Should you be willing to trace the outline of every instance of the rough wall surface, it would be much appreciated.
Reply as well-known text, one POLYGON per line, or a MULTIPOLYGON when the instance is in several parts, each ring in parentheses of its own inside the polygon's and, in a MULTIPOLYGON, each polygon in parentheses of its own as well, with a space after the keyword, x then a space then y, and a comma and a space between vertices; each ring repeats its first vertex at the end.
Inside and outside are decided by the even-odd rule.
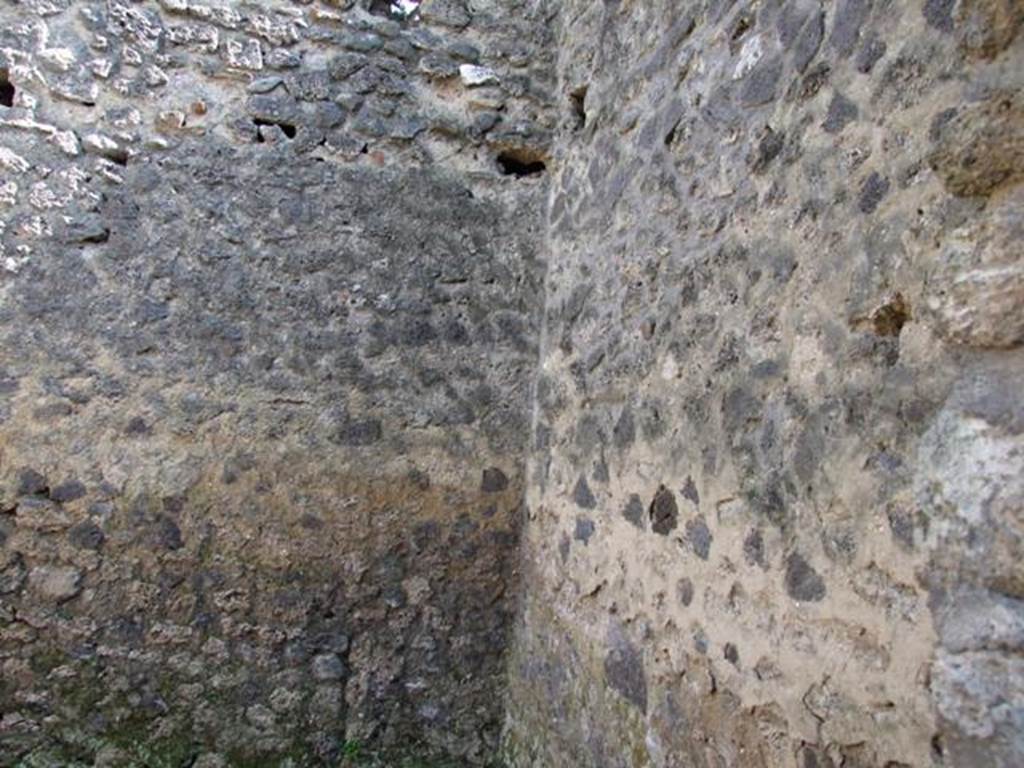
POLYGON ((434 750, 478 761, 494 750, 500 724, 505 647, 511 621, 530 389, 540 314, 543 181, 499 172, 530 170, 547 141, 551 66, 541 4, 431 0, 411 19, 389 17, 388 3, 5 0, 0 12, 0 765, 281 765, 335 765, 347 743, 434 750))
POLYGON ((1024 53, 1020 3, 1009 0, 682 2, 565 0, 557 32, 565 119, 557 138, 550 210, 548 291, 529 482, 523 617, 513 661, 507 742, 513 766, 1018 766, 1024 764, 1024 548, 1024 404, 1022 218, 1024 199, 1024 53))
POLYGON ((1024 132, 1022 7, 1016 0, 693 0, 426 0, 411 16, 382 0, 3 0, 0 20, 0 765, 334 766, 355 743, 488 760, 507 704, 505 754, 512 766, 645 766, 1018 766, 1024 763, 1024 349, 1024 132), (518 584, 521 597, 514 650, 506 661, 518 584), (530 513, 519 571, 522 496, 530 513))

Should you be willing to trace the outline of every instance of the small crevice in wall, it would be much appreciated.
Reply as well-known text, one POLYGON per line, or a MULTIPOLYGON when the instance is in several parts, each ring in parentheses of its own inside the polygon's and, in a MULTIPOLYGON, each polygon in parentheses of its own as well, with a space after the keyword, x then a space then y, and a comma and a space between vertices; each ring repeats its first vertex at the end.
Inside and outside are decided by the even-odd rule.
POLYGON ((0 68, 0 105, 7 107, 13 107, 15 95, 16 91, 14 85, 10 82, 8 70, 4 68, 0 68))
POLYGON ((682 121, 679 119, 666 134, 664 138, 664 143, 666 147, 671 147, 675 141, 679 127, 682 121))
POLYGON ((119 149, 106 153, 105 157, 112 162, 120 166, 125 167, 128 165, 129 155, 127 151, 119 148, 119 149))
POLYGON ((264 143, 266 140, 261 129, 265 127, 275 126, 281 129, 286 138, 290 140, 295 138, 297 134, 297 129, 295 125, 289 123, 270 121, 257 118, 252 121, 257 128, 257 143, 264 143))
POLYGON ((540 156, 527 150, 509 150, 500 153, 496 159, 499 170, 503 175, 508 175, 520 178, 543 174, 547 169, 546 164, 540 156))
POLYGON ((588 86, 584 85, 577 88, 570 92, 570 102, 574 119, 574 130, 579 131, 586 127, 587 118, 585 102, 588 91, 588 86))
POLYGON ((911 312, 909 304, 900 293, 896 293, 892 298, 874 311, 871 316, 872 327, 875 333, 880 336, 898 337, 903 327, 911 318, 911 312))
POLYGON ((746 13, 742 13, 737 20, 730 36, 731 41, 735 42, 741 38, 753 27, 755 22, 754 18, 750 16, 746 13))
POLYGON ((405 20, 412 16, 418 11, 421 4, 421 0, 371 0, 366 7, 372 15, 383 16, 397 20, 405 20))

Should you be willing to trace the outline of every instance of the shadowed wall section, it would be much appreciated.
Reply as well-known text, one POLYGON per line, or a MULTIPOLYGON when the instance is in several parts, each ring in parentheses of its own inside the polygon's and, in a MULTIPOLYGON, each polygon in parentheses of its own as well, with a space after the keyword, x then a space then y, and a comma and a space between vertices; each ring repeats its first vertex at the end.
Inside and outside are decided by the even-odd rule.
POLYGON ((541 229, 544 179, 504 176, 496 159, 503 151, 544 152, 543 56, 523 58, 512 45, 540 46, 546 32, 528 3, 507 19, 483 4, 427 3, 415 17, 397 20, 352 3, 274 4, 79 2, 4 6, 0 65, 14 86, 13 104, 0 108, 0 164, 4 165, 0 322, 0 764, 208 765, 334 765, 356 745, 484 763, 497 749, 517 566, 525 449, 542 292, 541 229))

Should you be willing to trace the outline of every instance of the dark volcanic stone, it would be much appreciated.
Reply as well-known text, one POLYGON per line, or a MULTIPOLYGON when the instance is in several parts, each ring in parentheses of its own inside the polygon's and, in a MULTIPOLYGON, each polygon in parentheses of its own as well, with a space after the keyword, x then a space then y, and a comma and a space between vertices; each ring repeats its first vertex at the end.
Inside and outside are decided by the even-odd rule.
POLYGON ((334 442, 348 446, 368 446, 380 441, 382 437, 382 427, 380 421, 372 419, 371 420, 357 421, 350 422, 343 425, 334 438, 334 442))
POLYGON ((157 545, 162 548, 171 551, 180 550, 184 545, 183 537, 179 526, 173 520, 166 516, 160 516, 157 520, 154 527, 154 534, 157 545))
POLYGON ((703 560, 707 560, 709 557, 710 549, 713 538, 708 526, 703 518, 697 518, 686 523, 686 531, 687 539, 691 546, 695 554, 703 560))
POLYGON ((559 554, 562 562, 565 563, 569 555, 571 547, 571 539, 567 534, 563 533, 558 546, 559 554))
POLYGON ((378 35, 368 32, 351 32, 338 39, 341 46, 350 50, 366 53, 375 51, 383 47, 383 41, 378 35))
POLYGON ((71 543, 78 548, 90 550, 98 550, 102 545, 105 539, 103 531, 94 523, 90 521, 84 521, 71 528, 68 535, 71 543))
POLYGON ((595 509, 597 505, 596 499, 590 489, 585 477, 580 476, 573 491, 573 499, 575 504, 579 507, 585 509, 595 509))
POLYGON ((638 495, 634 494, 629 497, 622 513, 624 518, 640 530, 644 529, 644 524, 645 510, 642 501, 638 495))
POLYGON ((803 72, 820 49, 824 34, 824 13, 820 12, 813 15, 801 32, 793 49, 793 61, 797 72, 803 72))
POLYGON ((575 540, 582 541, 586 546, 595 531, 595 524, 590 518, 579 517, 576 521, 574 535, 575 540))
POLYGON ((627 407, 623 411, 615 425, 613 432, 613 442, 615 446, 621 450, 627 449, 635 442, 636 436, 636 427, 634 417, 631 409, 627 407))
POLYGON ((649 509, 649 514, 653 531, 661 535, 667 535, 678 526, 678 507, 673 493, 666 486, 661 486, 656 493, 649 509))
POLYGON ((501 469, 492 467, 483 470, 481 485, 481 490, 486 493, 494 493, 503 491, 507 489, 510 481, 501 469))
POLYGON ((782 46, 787 48, 793 45, 807 21, 809 17, 806 8, 799 3, 791 2, 785 5, 777 21, 777 29, 779 41, 782 46))
POLYGON ((708 648, 708 641, 705 632, 700 627, 694 631, 693 637, 695 650, 702 655, 706 655, 708 648))
POLYGON ((858 199, 858 207, 861 212, 867 214, 873 213, 877 208, 881 201, 889 191, 890 185, 889 181, 876 172, 872 172, 862 185, 858 199))
POLYGON ((863 45, 857 55, 856 60, 856 67, 858 71, 864 74, 870 73, 878 61, 885 55, 887 48, 885 42, 875 37, 871 37, 863 45))
POLYGON ((819 602, 826 596, 826 588, 822 578, 799 553, 794 553, 787 558, 784 583, 787 593, 795 600, 806 602, 819 602))
POLYGON ((915 524, 913 513, 902 509, 895 508, 889 510, 887 515, 890 528, 893 538, 899 543, 901 547, 907 550, 914 550, 915 542, 915 524))
POLYGON ((87 490, 84 484, 76 480, 72 480, 63 483, 51 490, 50 497, 52 500, 63 503, 76 500, 86 495, 87 490))
POLYGON ((750 165, 752 173, 761 173, 781 152, 785 143, 785 135, 775 131, 769 126, 764 131, 751 158, 750 165))
POLYGON ((682 495, 696 506, 700 507, 700 497, 699 492, 693 480, 692 476, 688 476, 687 481, 682 491, 682 495))
POLYGON ((344 80, 364 67, 368 63, 368 59, 363 55, 355 53, 345 52, 337 55, 328 62, 327 69, 329 76, 336 80, 344 80))
POLYGON ((330 681, 339 680, 343 678, 345 674, 345 666, 341 659, 335 654, 331 653, 317 655, 313 660, 311 666, 311 671, 314 678, 319 681, 330 681))
POLYGON ((647 688, 641 651, 625 637, 621 630, 611 632, 610 647, 604 660, 604 673, 609 686, 642 711, 647 712, 647 688))
POLYGON ((851 101, 841 94, 836 93, 829 106, 826 118, 822 126, 825 131, 833 134, 841 132, 849 123, 857 118, 859 113, 856 104, 851 101))
POLYGON ((150 433, 151 429, 145 420, 140 417, 133 417, 125 427, 125 434, 132 436, 143 436, 150 433))
POLYGON ((723 650, 723 655, 725 659, 738 668, 739 666, 739 655, 737 647, 732 643, 726 643, 723 650))
POLYGON ((954 27, 952 12, 957 0, 927 0, 922 11, 927 23, 931 26, 943 32, 952 32, 954 27))
POLYGON ((32 469, 25 469, 18 475, 18 494, 24 496, 39 495, 43 495, 47 493, 49 489, 47 479, 40 473, 32 469))
POLYGON ((760 530, 754 529, 748 535, 744 541, 743 548, 745 559, 751 565, 756 564, 763 568, 765 567, 765 557, 763 536, 760 530))
POLYGON ((853 51, 860 37, 861 29, 870 11, 871 5, 871 0, 841 0, 835 15, 833 30, 830 39, 831 44, 841 56, 847 56, 853 51))
POLYGON ((110 232, 102 218, 93 214, 89 214, 74 219, 65 226, 64 241, 69 244, 83 244, 102 243, 108 240, 110 232))
POLYGON ((763 105, 773 100, 776 95, 776 88, 783 69, 783 62, 781 58, 777 57, 767 57, 757 64, 744 81, 739 96, 739 100, 742 105, 750 107, 763 105))
POLYGON ((682 578, 677 585, 677 592, 680 603, 685 607, 687 607, 691 605, 694 595, 694 587, 692 581, 688 578, 682 578))

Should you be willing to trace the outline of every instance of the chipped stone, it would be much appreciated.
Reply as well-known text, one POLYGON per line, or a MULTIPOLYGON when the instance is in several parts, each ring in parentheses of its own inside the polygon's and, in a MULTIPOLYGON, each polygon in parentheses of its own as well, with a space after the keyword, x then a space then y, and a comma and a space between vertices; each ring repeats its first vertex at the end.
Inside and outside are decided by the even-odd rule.
POLYGON ((462 83, 468 87, 475 87, 498 84, 500 81, 496 73, 491 69, 486 67, 470 64, 461 64, 458 69, 462 83))
POLYGON ((953 194, 964 196, 989 195, 1000 186, 1016 183, 1024 179, 1024 97, 1018 89, 1012 92, 998 92, 981 101, 959 109, 938 127, 936 145, 929 157, 929 163, 953 194))
POLYGON ((76 597, 82 590, 82 573, 73 567, 39 566, 31 570, 28 575, 28 583, 29 589, 36 593, 42 599, 55 602, 64 602, 76 597))

